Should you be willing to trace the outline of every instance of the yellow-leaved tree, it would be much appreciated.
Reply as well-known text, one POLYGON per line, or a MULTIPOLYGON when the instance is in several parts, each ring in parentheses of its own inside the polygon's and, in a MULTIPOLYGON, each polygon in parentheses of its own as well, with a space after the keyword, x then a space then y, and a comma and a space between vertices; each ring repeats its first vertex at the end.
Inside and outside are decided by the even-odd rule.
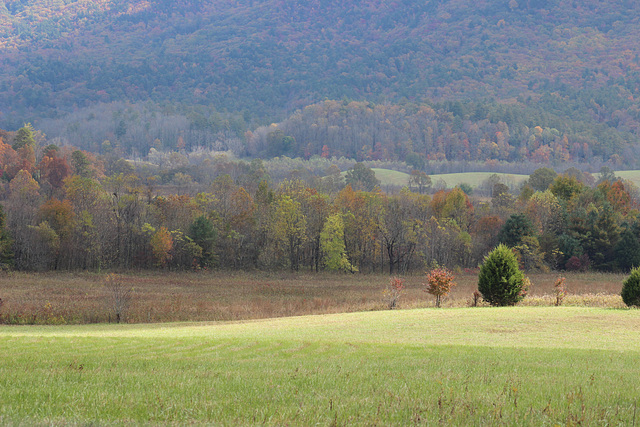
POLYGON ((346 253, 346 248, 344 238, 344 222, 340 213, 336 213, 328 217, 320 235, 320 244, 323 257, 323 262, 326 269, 336 271, 345 271, 354 272, 358 269, 351 265, 346 253))

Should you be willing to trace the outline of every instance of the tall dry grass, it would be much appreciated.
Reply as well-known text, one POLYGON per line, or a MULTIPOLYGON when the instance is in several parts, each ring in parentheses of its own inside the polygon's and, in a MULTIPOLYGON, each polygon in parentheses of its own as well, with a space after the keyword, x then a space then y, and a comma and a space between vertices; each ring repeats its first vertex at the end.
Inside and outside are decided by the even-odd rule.
MULTIPOLYGON (((131 300, 125 317, 126 321, 136 323, 147 322, 235 320, 388 309, 383 297, 383 290, 390 280, 388 275, 289 273, 150 272, 120 274, 119 279, 124 287, 132 289, 131 300)), ((84 273, 23 273, 13 272, 0 277, 0 294, 3 304, 0 308, 0 323, 79 323, 114 322, 116 314, 112 312, 113 299, 104 274, 84 273)), ((565 273, 568 294, 563 305, 591 306, 619 308, 624 306, 619 295, 624 276, 619 274, 587 273, 565 273)), ((398 302, 398 308, 434 307, 434 297, 424 292, 425 275, 405 276, 405 289, 398 302)), ((554 285, 558 273, 529 275, 533 285, 522 305, 554 305, 554 285)), ((470 305, 473 293, 477 288, 477 272, 466 272, 456 275, 457 285, 442 302, 442 307, 460 307, 470 305)))

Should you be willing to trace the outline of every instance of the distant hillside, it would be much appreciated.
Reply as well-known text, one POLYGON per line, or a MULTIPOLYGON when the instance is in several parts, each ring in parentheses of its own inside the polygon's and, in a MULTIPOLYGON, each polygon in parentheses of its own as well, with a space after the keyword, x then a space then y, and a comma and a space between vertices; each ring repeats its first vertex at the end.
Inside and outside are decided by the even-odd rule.
MULTIPOLYGON (((625 148, 638 142, 640 111, 636 100, 640 95, 640 2, 630 0, 427 0, 423 1, 251 0, 49 1, 15 0, 0 2, 0 127, 14 129, 24 121, 80 110, 101 103, 151 102, 155 109, 166 111, 169 103, 211 105, 221 112, 239 112, 249 128, 252 123, 280 121, 301 107, 327 99, 372 101, 378 104, 441 102, 472 99, 477 105, 491 99, 501 104, 519 107, 518 114, 543 116, 544 122, 527 118, 527 125, 560 129, 566 120, 572 121, 577 143, 590 146, 594 140, 611 140, 612 150, 594 148, 606 162, 616 153, 624 163, 631 155, 625 148)), ((478 121, 488 118, 481 108, 470 112, 471 118, 478 121)), ((447 107, 456 116, 462 114, 455 105, 447 107)), ((508 114, 501 120, 510 125, 508 114)))
POLYGON ((0 1, 0 38, 1 56, 0 95, 3 111, 9 107, 33 110, 45 107, 71 107, 99 101, 172 100, 215 104, 220 108, 254 111, 268 115, 271 108, 284 112, 327 97, 381 100, 474 98, 491 96, 507 99, 559 90, 565 85, 575 88, 594 88, 613 83, 629 97, 638 95, 638 46, 640 3, 630 0, 583 0, 579 2, 560 0, 472 0, 381 1, 294 0, 202 1, 189 0, 57 1, 0 1))

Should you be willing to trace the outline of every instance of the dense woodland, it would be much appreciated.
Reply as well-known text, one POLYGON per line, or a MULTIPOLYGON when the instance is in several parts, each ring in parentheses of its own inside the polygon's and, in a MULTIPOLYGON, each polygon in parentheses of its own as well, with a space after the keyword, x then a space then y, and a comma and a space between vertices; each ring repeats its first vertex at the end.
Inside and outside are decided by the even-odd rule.
MULTIPOLYGON (((595 130, 591 137, 572 129, 571 122, 557 123, 560 130, 553 127, 541 126, 520 108, 514 107, 456 102, 433 107, 413 104, 397 105, 376 105, 371 103, 326 101, 306 107, 279 124, 259 128, 246 135, 246 151, 238 154, 271 157, 281 155, 309 158, 314 155, 354 158, 360 160, 402 160, 421 170, 429 160, 480 162, 487 161, 524 162, 561 165, 567 162, 585 163, 605 160, 616 166, 633 164, 640 154, 640 146, 633 145, 633 138, 623 139, 619 133, 602 134, 595 130)), ((540 123, 550 124, 548 120, 540 117, 540 123)))
POLYGON ((597 181, 587 172, 640 166, 640 50, 638 43, 640 4, 630 0, 546 0, 310 1, 281 0, 219 1, 0 1, 0 127, 16 131, 0 133, 3 217, 2 254, 5 265, 20 269, 55 269, 204 268, 418 272, 433 264, 472 269, 499 240, 515 249, 524 268, 623 270, 638 263, 638 193, 632 185, 606 172, 597 181), (470 187, 447 189, 431 183, 429 173, 473 170, 536 172, 525 187, 512 188, 492 178, 473 194, 470 187), (380 188, 369 168, 375 166, 412 173, 407 189, 380 188))
MULTIPOLYGON (((523 163, 561 167, 569 163, 597 172, 603 164, 615 169, 639 167, 640 149, 636 136, 631 132, 614 131, 587 119, 582 124, 571 118, 563 120, 516 105, 512 106, 495 103, 454 102, 435 104, 376 104, 369 102, 327 100, 298 110, 283 121, 249 130, 243 118, 232 114, 221 114, 211 107, 172 107, 159 112, 147 104, 102 104, 68 115, 63 119, 44 119, 39 121, 49 138, 59 145, 70 145, 96 153, 106 154, 114 150, 121 156, 136 159, 146 159, 152 150, 195 152, 203 150, 228 151, 239 157, 259 157, 268 159, 279 156, 308 159, 317 156, 325 158, 342 157, 363 161, 383 161, 405 163, 412 167, 432 173, 431 163, 451 162, 460 171, 478 168, 478 164, 523 163)), ((628 117, 620 125, 640 130, 640 124, 628 117)))
POLYGON ((639 3, 629 0, 525 0, 497 1, 443 0, 382 2, 265 0, 237 1, 53 1, 11 0, 0 3, 0 128, 17 129, 29 120, 52 139, 97 153, 105 139, 120 146, 127 157, 146 157, 151 147, 173 150, 197 148, 231 150, 240 155, 321 156, 325 145, 330 156, 408 161, 416 167, 428 159, 530 161, 551 165, 567 161, 637 168, 640 112, 636 99, 640 94, 639 3), (282 142, 265 147, 272 121, 285 135, 272 135, 282 142))
MULTIPOLYGON (((1 152, 3 215, 0 251, 4 266, 20 269, 48 270, 157 268, 162 269, 251 269, 334 270, 346 272, 419 272, 435 264, 456 268, 475 268, 490 249, 502 242, 513 248, 525 270, 570 269, 625 270, 640 263, 640 193, 629 183, 616 179, 612 172, 604 169, 598 181, 574 168, 559 176, 550 168, 537 169, 522 188, 513 191, 495 176, 485 182, 486 197, 474 197, 469 185, 432 192, 430 177, 417 169, 412 171, 410 185, 394 193, 384 193, 370 168, 358 162, 343 175, 335 164, 321 176, 298 173, 278 182, 272 180, 260 159, 248 163, 218 155, 207 165, 212 174, 202 182, 186 173, 169 171, 167 164, 132 163, 122 159, 49 144, 42 134, 28 125, 13 133, 2 132, 1 152)), ((158 153, 158 158, 181 158, 181 153, 158 153)))

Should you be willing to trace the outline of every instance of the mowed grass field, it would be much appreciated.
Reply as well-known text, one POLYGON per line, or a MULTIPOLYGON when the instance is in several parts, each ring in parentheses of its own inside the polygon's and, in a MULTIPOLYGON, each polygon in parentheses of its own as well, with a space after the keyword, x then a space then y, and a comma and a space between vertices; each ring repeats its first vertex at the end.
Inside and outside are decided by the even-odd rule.
POLYGON ((464 183, 469 184, 472 188, 476 188, 493 175, 497 175, 502 183, 512 186, 517 186, 528 178, 528 175, 485 172, 472 172, 468 173, 460 173, 440 174, 430 175, 433 185, 439 180, 443 180, 447 184, 447 188, 452 188, 464 183))
MULTIPOLYGON (((501 182, 517 188, 523 182, 528 179, 529 175, 521 174, 513 174, 486 172, 466 172, 468 173, 429 174, 433 184, 441 180, 446 183, 447 188, 452 188, 464 183, 469 184, 472 188, 476 188, 494 174, 500 177, 501 182)), ((407 186, 410 175, 406 173, 387 169, 373 168, 377 178, 381 181, 381 186, 407 186)), ((640 186, 640 170, 626 170, 624 171, 614 171, 616 176, 632 182, 637 186, 640 186)), ((599 176, 599 173, 593 173, 596 180, 599 176)))
POLYGON ((413 425, 633 425, 638 422, 640 334, 640 310, 571 307, 512 307, 508 308, 436 308, 306 316, 241 322, 58 326, 0 326, 0 425, 150 425, 413 425))

